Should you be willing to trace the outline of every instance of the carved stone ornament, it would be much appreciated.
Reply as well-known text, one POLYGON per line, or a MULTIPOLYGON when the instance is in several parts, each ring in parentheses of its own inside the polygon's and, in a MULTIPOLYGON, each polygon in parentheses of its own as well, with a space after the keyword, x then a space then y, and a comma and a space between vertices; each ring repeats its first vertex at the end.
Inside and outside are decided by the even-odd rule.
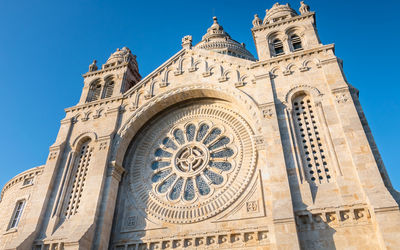
POLYGON ((340 88, 342 89, 337 89, 332 91, 335 97, 335 101, 339 104, 342 104, 348 102, 351 98, 349 92, 347 88, 340 88))
POLYGON ((310 12, 310 8, 306 3, 305 5, 304 1, 301 1, 300 3, 301 5, 299 9, 299 11, 302 15, 310 12))
POLYGON ((262 24, 262 20, 258 17, 258 14, 255 14, 254 17, 253 22, 252 20, 253 27, 256 27, 261 25, 262 24))
POLYGON ((187 35, 183 37, 182 40, 182 47, 184 48, 188 48, 189 50, 192 46, 192 37, 191 35, 187 35))
POLYGON ((251 136, 252 132, 249 126, 241 116, 223 104, 194 104, 188 107, 180 108, 160 118, 143 132, 133 145, 140 145, 140 147, 132 146, 128 153, 127 163, 129 184, 131 191, 132 204, 136 204, 140 208, 147 211, 148 217, 173 223, 190 223, 203 220, 221 212, 234 202, 241 194, 248 184, 254 172, 256 157, 256 150, 251 136))
POLYGON ((267 108, 263 109, 263 112, 262 110, 264 118, 269 119, 271 119, 273 115, 273 111, 272 107, 265 107, 267 108))
POLYGON ((335 97, 336 98, 336 102, 339 103, 345 103, 349 100, 349 96, 345 93, 337 93, 335 97))
POLYGON ((89 65, 89 72, 92 72, 97 70, 98 68, 96 64, 97 62, 95 59, 92 63, 92 64, 89 65))

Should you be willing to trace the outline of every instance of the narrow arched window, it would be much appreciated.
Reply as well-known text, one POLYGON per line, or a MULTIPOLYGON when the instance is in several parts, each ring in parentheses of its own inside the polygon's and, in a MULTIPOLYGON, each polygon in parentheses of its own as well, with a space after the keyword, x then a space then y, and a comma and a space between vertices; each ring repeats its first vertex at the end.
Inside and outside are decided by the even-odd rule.
POLYGON ((293 120, 298 140, 298 144, 303 164, 305 177, 310 182, 316 184, 330 182, 332 177, 332 174, 329 168, 328 161, 326 157, 325 147, 323 141, 322 142, 321 129, 317 117, 314 106, 309 95, 302 94, 293 100, 293 120))
POLYGON ((19 201, 18 201, 15 207, 12 218, 11 219, 9 229, 17 227, 21 217, 25 204, 25 200, 21 200, 19 201))
POLYGON ((296 35, 292 35, 291 38, 292 47, 294 51, 299 50, 301 50, 302 49, 302 45, 300 37, 296 35))
POLYGON ((273 42, 273 44, 274 52, 276 56, 284 54, 283 44, 281 40, 277 39, 276 38, 273 42))
POLYGON ((114 81, 111 81, 107 83, 104 91, 104 98, 108 98, 112 96, 114 87, 114 81))
POLYGON ((67 194, 66 201, 64 208, 64 215, 66 219, 73 215, 77 213, 80 203, 82 194, 84 187, 87 174, 91 160, 92 152, 94 147, 90 147, 90 140, 87 140, 82 144, 77 153, 77 158, 75 159, 75 163, 72 170, 71 177, 67 194))
POLYGON ((96 83, 91 84, 88 95, 87 102, 89 102, 94 101, 99 99, 101 93, 101 89, 102 87, 99 81, 95 82, 96 83))

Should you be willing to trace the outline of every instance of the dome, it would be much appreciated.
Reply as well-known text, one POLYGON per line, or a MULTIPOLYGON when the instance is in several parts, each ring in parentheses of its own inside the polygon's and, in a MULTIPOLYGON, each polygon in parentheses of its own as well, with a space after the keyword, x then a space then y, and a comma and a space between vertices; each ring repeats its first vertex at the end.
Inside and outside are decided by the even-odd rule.
POLYGON ((129 61, 129 58, 134 55, 132 55, 130 49, 126 47, 121 48, 123 49, 119 49, 119 48, 113 53, 111 55, 108 59, 106 63, 106 64, 115 63, 115 62, 118 64, 127 61, 129 61))
POLYGON ((266 10, 266 15, 264 19, 264 23, 267 23, 277 21, 280 19, 284 19, 288 17, 293 17, 298 15, 295 10, 292 9, 289 4, 283 5, 278 4, 280 3, 275 3, 270 10, 266 10))
POLYGON ((238 42, 232 39, 228 33, 224 31, 223 27, 217 22, 217 17, 213 17, 213 23, 210 28, 207 29, 207 33, 202 37, 202 41, 197 44, 194 48, 197 48, 215 51, 222 54, 227 54, 233 56, 250 60, 255 60, 254 56, 245 48, 245 45, 238 42))

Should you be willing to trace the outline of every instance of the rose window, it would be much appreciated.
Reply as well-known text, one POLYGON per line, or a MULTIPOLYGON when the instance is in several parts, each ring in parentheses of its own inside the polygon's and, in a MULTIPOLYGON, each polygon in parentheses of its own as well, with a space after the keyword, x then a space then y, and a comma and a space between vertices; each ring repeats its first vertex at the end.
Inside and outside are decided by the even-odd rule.
POLYGON ((234 202, 243 192, 253 175, 256 157, 251 128, 239 114, 231 110, 229 105, 222 103, 201 103, 175 109, 149 123, 136 137, 127 153, 125 161, 129 182, 131 204, 137 207, 149 219, 161 220, 173 223, 189 223, 206 219, 221 212, 234 202))
POLYGON ((227 178, 226 174, 231 170, 232 166, 231 162, 235 152, 235 147, 231 143, 232 139, 223 133, 224 129, 222 126, 213 126, 205 122, 196 124, 190 123, 182 128, 173 128, 163 140, 161 147, 156 149, 154 153, 155 161, 150 165, 155 172, 152 177, 152 181, 157 184, 154 188, 157 193, 164 194, 168 200, 172 201, 180 199, 187 202, 193 201, 198 196, 206 196, 216 187, 222 184, 227 178))

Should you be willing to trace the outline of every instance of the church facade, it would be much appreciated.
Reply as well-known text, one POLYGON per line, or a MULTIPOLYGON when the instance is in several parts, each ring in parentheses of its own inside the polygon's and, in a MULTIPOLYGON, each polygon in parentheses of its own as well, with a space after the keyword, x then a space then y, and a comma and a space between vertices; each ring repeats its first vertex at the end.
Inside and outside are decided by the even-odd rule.
POLYGON ((258 60, 240 43, 231 38, 215 17, 212 25, 199 43, 192 46, 192 36, 182 38, 182 49, 146 77, 141 77, 135 57, 128 48, 117 49, 100 68, 94 61, 84 75, 84 87, 78 104, 66 109, 55 143, 51 146, 45 165, 28 170, 14 177, 2 189, 0 207, 0 249, 33 249, 37 250, 98 249, 134 250, 139 249, 398 249, 400 245, 399 193, 393 189, 359 102, 357 89, 348 83, 343 73, 342 62, 334 53, 334 44, 321 44, 316 28, 315 13, 302 1, 298 13, 288 5, 274 4, 262 20, 255 14, 252 32, 258 55, 258 60))

